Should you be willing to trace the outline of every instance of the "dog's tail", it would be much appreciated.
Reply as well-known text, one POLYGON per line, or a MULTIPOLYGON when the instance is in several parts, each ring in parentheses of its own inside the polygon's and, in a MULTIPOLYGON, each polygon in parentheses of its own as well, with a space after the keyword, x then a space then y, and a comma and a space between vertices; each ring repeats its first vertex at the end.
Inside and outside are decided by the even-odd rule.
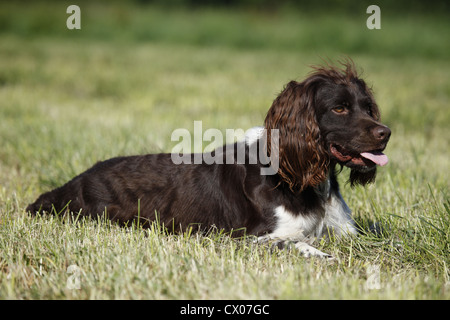
POLYGON ((60 198, 61 191, 61 187, 54 190, 45 193, 39 196, 37 200, 33 203, 27 206, 26 211, 34 215, 39 213, 46 212, 52 214, 59 214, 64 211, 68 208, 70 202, 66 203, 61 203, 61 196, 60 198))

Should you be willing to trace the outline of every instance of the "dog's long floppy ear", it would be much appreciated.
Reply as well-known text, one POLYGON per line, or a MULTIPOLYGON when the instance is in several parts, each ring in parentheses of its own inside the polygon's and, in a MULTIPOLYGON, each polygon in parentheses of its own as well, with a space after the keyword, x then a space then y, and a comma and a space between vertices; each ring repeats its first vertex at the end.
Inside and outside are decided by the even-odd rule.
POLYGON ((310 78, 301 83, 294 81, 289 82, 281 93, 274 101, 266 116, 265 123, 265 128, 267 131, 267 151, 278 152, 279 160, 279 168, 278 173, 293 192, 299 192, 310 186, 316 186, 326 179, 327 170, 329 163, 329 157, 324 147, 315 114, 315 94, 318 82, 310 78), (279 150, 272 150, 270 145, 272 129, 279 129, 279 150))

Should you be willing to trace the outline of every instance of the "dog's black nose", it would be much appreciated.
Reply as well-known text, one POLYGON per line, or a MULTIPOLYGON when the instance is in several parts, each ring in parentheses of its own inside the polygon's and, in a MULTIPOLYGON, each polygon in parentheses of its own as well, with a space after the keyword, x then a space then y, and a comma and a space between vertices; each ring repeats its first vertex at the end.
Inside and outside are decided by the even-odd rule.
POLYGON ((376 126, 372 131, 374 138, 380 141, 387 142, 389 139, 391 134, 391 130, 388 127, 384 126, 376 126))

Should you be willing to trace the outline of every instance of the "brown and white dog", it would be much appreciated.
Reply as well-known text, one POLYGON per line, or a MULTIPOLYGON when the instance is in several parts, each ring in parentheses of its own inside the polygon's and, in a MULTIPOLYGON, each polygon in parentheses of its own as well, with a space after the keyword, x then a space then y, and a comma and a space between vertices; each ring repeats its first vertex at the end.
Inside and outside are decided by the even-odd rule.
POLYGON ((389 161, 383 153, 391 133, 390 129, 380 122, 380 114, 372 93, 363 80, 358 77, 353 62, 347 60, 341 69, 333 66, 315 67, 312 73, 302 82, 291 81, 274 101, 265 118, 264 127, 256 128, 248 131, 245 141, 236 143, 233 148, 221 147, 212 152, 215 157, 229 157, 229 151, 244 150, 245 161, 238 162, 236 158, 233 164, 221 163, 174 164, 169 153, 114 158, 97 164, 59 188, 42 195, 26 209, 34 214, 41 211, 52 212, 68 211, 87 216, 107 215, 110 219, 125 224, 139 218, 142 225, 157 219, 172 231, 182 231, 192 227, 199 230, 208 230, 213 226, 227 231, 240 230, 231 235, 251 234, 263 242, 270 240, 279 244, 293 244, 305 256, 331 257, 308 244, 312 238, 327 236, 331 231, 335 236, 357 233, 350 211, 340 194, 336 175, 339 171, 337 165, 350 167, 350 183, 364 185, 374 180, 377 165, 383 166, 389 161), (265 161, 254 161, 252 145, 263 141, 265 155, 272 160, 275 152, 279 163, 272 175, 262 175, 260 170, 268 165, 265 161), (277 132, 277 142, 272 138, 277 132))

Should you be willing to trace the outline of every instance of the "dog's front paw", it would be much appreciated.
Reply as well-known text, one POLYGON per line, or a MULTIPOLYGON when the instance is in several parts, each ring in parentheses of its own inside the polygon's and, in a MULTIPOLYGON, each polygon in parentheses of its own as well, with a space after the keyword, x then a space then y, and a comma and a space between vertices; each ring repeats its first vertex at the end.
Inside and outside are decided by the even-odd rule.
POLYGON ((304 242, 284 239, 276 239, 278 238, 273 239, 267 235, 258 238, 257 241, 259 243, 269 243, 272 248, 285 249, 295 249, 299 251, 301 255, 307 258, 313 257, 317 257, 329 260, 333 260, 334 258, 333 256, 323 252, 319 250, 304 242))
POLYGON ((315 248, 304 242, 296 242, 295 247, 304 257, 308 258, 313 257, 317 257, 329 260, 333 260, 334 258, 333 256, 323 252, 315 248))

